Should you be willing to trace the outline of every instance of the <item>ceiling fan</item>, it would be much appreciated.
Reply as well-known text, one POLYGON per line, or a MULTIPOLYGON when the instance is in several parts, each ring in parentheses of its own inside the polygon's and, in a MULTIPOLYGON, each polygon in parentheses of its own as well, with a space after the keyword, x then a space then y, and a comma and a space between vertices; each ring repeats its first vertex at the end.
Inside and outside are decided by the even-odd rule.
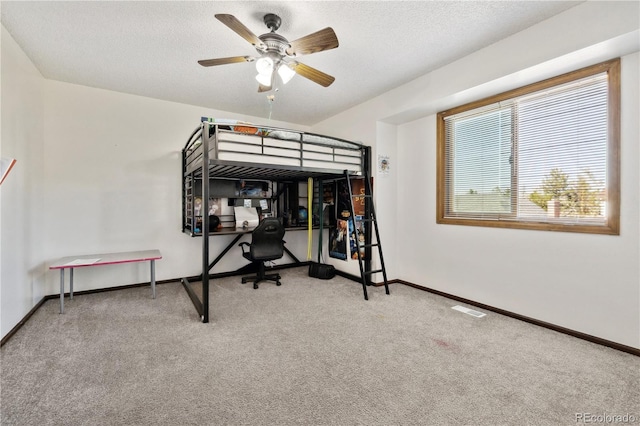
POLYGON ((256 58, 249 56, 240 56, 202 60, 197 62, 205 67, 236 63, 256 61, 256 68, 258 72, 256 78, 259 83, 258 92, 266 92, 276 88, 277 76, 285 85, 296 73, 322 86, 327 87, 333 83, 335 78, 314 68, 299 62, 293 58, 336 48, 339 44, 335 32, 329 27, 290 42, 284 37, 276 33, 281 23, 281 18, 277 15, 270 13, 265 15, 263 19, 266 26, 270 29, 269 33, 257 36, 232 15, 226 14, 216 14, 215 17, 254 46, 260 56, 256 58))

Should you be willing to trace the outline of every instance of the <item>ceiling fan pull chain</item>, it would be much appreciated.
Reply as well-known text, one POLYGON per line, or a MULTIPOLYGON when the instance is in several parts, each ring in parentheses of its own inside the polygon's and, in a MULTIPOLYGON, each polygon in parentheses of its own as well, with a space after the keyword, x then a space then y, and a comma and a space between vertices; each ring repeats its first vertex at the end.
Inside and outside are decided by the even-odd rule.
POLYGON ((268 119, 269 123, 270 124, 272 114, 273 104, 273 103, 275 99, 275 95, 269 95, 268 94, 267 99, 269 103, 269 115, 268 119))

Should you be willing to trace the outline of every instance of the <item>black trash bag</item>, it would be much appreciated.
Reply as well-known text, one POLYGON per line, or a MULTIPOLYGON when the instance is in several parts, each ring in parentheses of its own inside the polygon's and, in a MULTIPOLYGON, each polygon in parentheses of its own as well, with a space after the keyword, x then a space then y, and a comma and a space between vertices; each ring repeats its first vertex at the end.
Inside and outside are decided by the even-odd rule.
POLYGON ((326 280, 335 277, 336 273, 335 267, 332 265, 317 263, 314 262, 309 265, 309 276, 312 277, 326 280))

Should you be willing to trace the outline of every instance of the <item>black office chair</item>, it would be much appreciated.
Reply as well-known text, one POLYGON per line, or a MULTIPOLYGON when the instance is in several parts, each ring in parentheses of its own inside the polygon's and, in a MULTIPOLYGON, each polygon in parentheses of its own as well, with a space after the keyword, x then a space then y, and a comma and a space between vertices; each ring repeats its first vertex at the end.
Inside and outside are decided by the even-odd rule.
POLYGON ((285 233, 284 227, 278 218, 269 217, 271 218, 264 218, 252 232, 252 239, 251 244, 243 242, 238 245, 242 248, 244 257, 258 266, 258 272, 256 276, 241 277, 243 284, 249 281, 253 282, 253 288, 257 290, 259 282, 267 280, 275 281, 277 286, 281 285, 279 274, 265 274, 265 266, 263 262, 282 258, 284 253, 284 242, 283 237, 285 233))

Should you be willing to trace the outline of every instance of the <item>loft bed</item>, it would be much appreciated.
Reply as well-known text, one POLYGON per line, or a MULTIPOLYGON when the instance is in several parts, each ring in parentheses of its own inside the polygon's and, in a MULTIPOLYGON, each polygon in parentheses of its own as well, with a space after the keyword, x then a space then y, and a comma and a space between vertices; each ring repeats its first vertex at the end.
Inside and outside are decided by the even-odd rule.
MULTIPOLYGON (((308 177, 314 179, 314 183, 326 181, 369 176, 370 162, 370 148, 359 143, 312 133, 226 120, 216 121, 203 117, 200 124, 189 137, 182 151, 182 231, 191 236, 237 234, 235 238, 213 262, 209 264, 209 238, 202 238, 202 263, 201 286, 198 292, 186 277, 181 280, 203 322, 209 322, 209 275, 212 268, 235 244, 248 230, 236 229, 233 225, 218 232, 203 232, 209 229, 209 215, 197 216, 195 206, 196 198, 200 198, 200 212, 209 212, 209 199, 225 195, 223 185, 216 191, 216 183, 245 180, 268 181, 275 185, 268 196, 274 204, 282 194, 283 185, 307 181, 308 177)), ((235 193, 226 194, 228 198, 243 197, 235 193)), ((302 264, 287 250, 297 265, 302 264)))
POLYGON ((196 172, 201 177, 204 169, 203 165, 208 162, 209 176, 238 178, 269 179, 320 177, 342 175, 346 169, 352 174, 361 175, 365 168, 363 151, 368 147, 361 144, 336 138, 298 131, 263 126, 235 125, 212 123, 203 121, 190 137, 183 151, 184 173, 196 172))

